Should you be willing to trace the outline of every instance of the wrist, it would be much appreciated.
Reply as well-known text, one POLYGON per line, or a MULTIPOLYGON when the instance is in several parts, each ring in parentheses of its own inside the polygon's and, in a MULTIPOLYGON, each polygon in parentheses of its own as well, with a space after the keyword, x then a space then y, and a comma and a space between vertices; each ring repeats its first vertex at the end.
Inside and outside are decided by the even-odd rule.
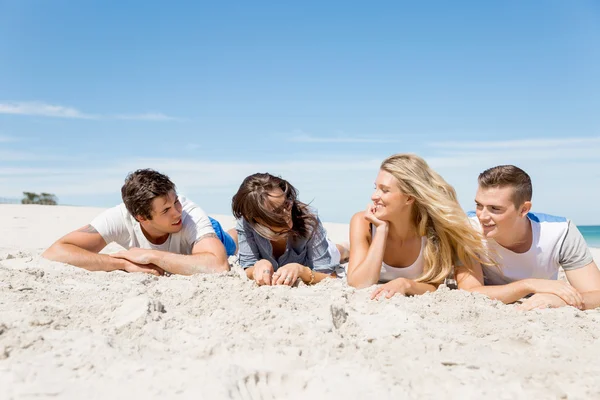
POLYGON ((161 262, 163 257, 166 253, 150 249, 151 250, 145 250, 148 251, 148 258, 150 262, 149 263, 154 265, 159 266, 163 263, 161 262))
POLYGON ((375 229, 377 233, 380 233, 387 234, 388 230, 388 224, 386 223, 381 223, 381 224, 376 226, 375 229))
POLYGON ((264 266, 272 266, 271 262, 267 259, 261 259, 255 263, 255 265, 264 266))
POLYGON ((107 266, 106 271, 109 272, 119 270, 125 270, 127 264, 126 260, 118 258, 112 258, 111 256, 111 262, 106 264, 108 265, 107 266))
POLYGON ((414 281, 404 278, 397 278, 399 282, 400 287, 404 289, 405 291, 409 291, 413 289, 414 289, 414 281))
POLYGON ((306 266, 301 266, 302 268, 299 275, 303 282, 307 284, 312 284, 314 281, 314 271, 308 267, 306 266))
POLYGON ((537 293, 535 282, 535 279, 529 278, 521 281, 520 281, 523 285, 527 292, 528 291, 530 293, 537 293))

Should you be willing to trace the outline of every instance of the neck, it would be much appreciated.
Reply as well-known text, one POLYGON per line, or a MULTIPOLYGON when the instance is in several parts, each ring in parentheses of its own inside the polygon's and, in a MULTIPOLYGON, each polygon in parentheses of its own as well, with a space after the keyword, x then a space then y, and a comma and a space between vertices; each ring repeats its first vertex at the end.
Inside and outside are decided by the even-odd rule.
POLYGON ((531 247, 533 239, 531 223, 526 216, 522 221, 520 221, 516 224, 515 228, 511 234, 510 238, 497 240, 496 241, 498 244, 507 249, 516 253, 524 253, 528 251, 531 247))
POLYGON ((169 234, 156 231, 149 227, 145 227, 142 223, 140 225, 142 232, 148 241, 153 244, 158 245, 165 243, 169 236, 169 234))
POLYGON ((285 243, 287 244, 288 237, 286 236, 287 237, 277 238, 279 239, 270 240, 271 244, 274 245, 280 244, 280 245, 285 243))
POLYGON ((402 217, 395 220, 389 222, 389 231, 388 235, 392 237, 396 241, 404 241, 412 239, 419 237, 416 227, 412 221, 409 215, 403 215, 402 217))

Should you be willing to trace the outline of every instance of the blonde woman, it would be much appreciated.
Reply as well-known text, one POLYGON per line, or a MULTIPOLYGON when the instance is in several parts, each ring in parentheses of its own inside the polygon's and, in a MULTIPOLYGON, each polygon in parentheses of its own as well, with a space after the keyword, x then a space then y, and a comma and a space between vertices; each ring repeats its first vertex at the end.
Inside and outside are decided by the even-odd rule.
POLYGON ((413 295, 433 291, 448 278, 454 279, 454 265, 460 265, 469 269, 487 255, 481 236, 471 225, 467 216, 458 203, 454 189, 419 156, 408 154, 396 154, 383 161, 375 183, 375 190, 371 198, 372 202, 367 209, 354 215, 350 225, 350 260, 347 273, 347 281, 353 287, 364 288, 380 282, 385 283, 372 293, 372 299, 384 295, 389 298, 396 294, 413 295))

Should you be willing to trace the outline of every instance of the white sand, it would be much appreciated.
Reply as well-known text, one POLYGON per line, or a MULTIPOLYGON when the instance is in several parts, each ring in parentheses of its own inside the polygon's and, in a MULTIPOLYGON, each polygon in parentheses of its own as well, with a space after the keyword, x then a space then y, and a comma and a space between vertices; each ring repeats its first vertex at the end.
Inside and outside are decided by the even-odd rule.
MULTIPOLYGON (((566 308, 525 313, 477 295, 445 290, 412 298, 397 297, 385 302, 369 301, 370 290, 355 291, 337 279, 312 287, 258 287, 241 276, 238 269, 222 275, 160 278, 140 274, 112 273, 89 273, 84 270, 39 259, 40 252, 59 236, 89 222, 101 209, 67 207, 0 205, 0 399, 58 398, 87 399, 177 398, 188 399, 314 399, 463 398, 516 399, 600 398, 600 345, 600 312, 566 308)), ((327 225, 334 240, 343 240, 347 234, 347 225, 327 225)), ((233 225, 231 217, 219 217, 227 229, 233 225)), ((600 262, 600 250, 594 250, 595 259, 600 262)))

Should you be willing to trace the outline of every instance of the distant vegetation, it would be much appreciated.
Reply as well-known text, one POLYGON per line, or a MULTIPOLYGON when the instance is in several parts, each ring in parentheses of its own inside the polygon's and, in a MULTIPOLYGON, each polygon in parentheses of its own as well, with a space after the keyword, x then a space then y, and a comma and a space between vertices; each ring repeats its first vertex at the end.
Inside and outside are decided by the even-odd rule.
POLYGON ((23 192, 23 198, 21 201, 22 204, 30 204, 53 205, 57 205, 58 201, 57 197, 53 194, 47 193, 41 193, 39 194, 31 192, 23 192))

